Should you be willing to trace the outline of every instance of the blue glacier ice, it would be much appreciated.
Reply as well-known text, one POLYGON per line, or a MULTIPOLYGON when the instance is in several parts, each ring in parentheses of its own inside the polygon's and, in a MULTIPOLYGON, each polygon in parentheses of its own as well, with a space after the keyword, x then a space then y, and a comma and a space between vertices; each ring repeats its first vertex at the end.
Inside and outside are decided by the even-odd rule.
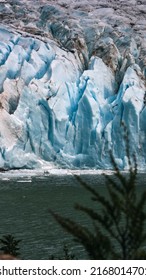
MULTIPOLYGON (((45 165, 53 167, 111 169, 110 150, 121 169, 128 168, 128 161, 125 149, 125 142, 123 128, 124 123, 128 133, 130 153, 136 155, 139 170, 140 169, 146 170, 146 45, 146 31, 143 27, 145 20, 142 16, 139 20, 139 25, 133 27, 135 0, 128 5, 130 20, 124 8, 125 2, 119 0, 119 7, 116 1, 100 1, 95 9, 96 1, 87 2, 79 1, 78 5, 73 2, 59 0, 57 5, 52 3, 34 7, 34 16, 25 23, 16 13, 16 21, 12 15, 11 23, 6 19, 0 26, 0 169, 39 168, 45 165), (35 15, 39 15, 36 22, 35 15), (129 8, 131 4, 133 10, 129 8)), ((10 0, 6 8, 14 15, 13 5, 10 0)), ((26 9, 26 2, 22 1, 24 9, 26 9)), ((31 7, 27 6, 28 14, 31 7)), ((15 5, 19 7, 19 0, 15 5)), ((139 9, 143 6, 139 4, 139 9)))

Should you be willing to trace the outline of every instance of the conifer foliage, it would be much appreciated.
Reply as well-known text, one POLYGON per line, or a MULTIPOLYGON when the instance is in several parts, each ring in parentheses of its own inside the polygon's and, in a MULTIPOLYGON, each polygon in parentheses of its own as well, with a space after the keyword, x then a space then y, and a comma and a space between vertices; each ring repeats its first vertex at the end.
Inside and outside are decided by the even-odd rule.
POLYGON ((4 235, 0 240, 0 246, 1 244, 0 251, 1 251, 5 254, 9 254, 15 257, 18 257, 20 255, 19 250, 20 250, 19 245, 19 243, 22 241, 20 240, 15 239, 15 237, 13 235, 9 234, 6 235, 4 235))
POLYGON ((146 251, 143 246, 146 246, 146 213, 145 209, 146 203, 146 191, 138 195, 138 188, 136 184, 137 174, 137 166, 135 157, 130 155, 130 150, 127 135, 126 138, 126 151, 129 167, 129 171, 128 176, 121 172, 115 161, 111 153, 111 160, 115 170, 115 180, 110 176, 105 176, 107 185, 108 194, 108 198, 107 198, 99 193, 98 188, 90 186, 78 176, 75 176, 77 180, 92 196, 91 198, 98 207, 97 211, 95 206, 90 208, 79 204, 75 206, 76 209, 85 213, 90 217, 93 227, 88 228, 70 219, 62 217, 61 215, 51 212, 56 220, 61 226, 75 237, 75 240, 83 245, 91 259, 99 259, 103 260, 110 259, 121 259, 125 260, 136 259, 146 259, 146 251), (100 212, 99 209, 99 204, 100 206, 100 212))

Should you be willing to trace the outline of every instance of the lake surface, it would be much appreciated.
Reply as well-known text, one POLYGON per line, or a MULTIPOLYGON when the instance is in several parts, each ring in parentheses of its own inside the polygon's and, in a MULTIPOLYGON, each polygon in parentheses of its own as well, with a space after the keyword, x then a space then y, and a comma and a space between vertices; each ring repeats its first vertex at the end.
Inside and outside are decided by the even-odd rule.
MULTIPOLYGON (((86 259, 87 257, 85 252, 81 245, 73 241, 73 237, 62 229, 52 217, 49 213, 49 209, 52 209, 53 211, 77 221, 81 224, 86 225, 89 227, 92 226, 90 221, 85 214, 81 213, 74 209, 74 206, 77 202, 83 205, 92 206, 94 202, 90 200, 91 195, 82 187, 81 187, 73 175, 69 174, 55 175, 57 174, 43 175, 32 175, 28 173, 26 174, 17 175, 17 173, 11 174, 8 173, 0 174, 0 237, 6 234, 13 234, 16 239, 21 239, 20 247, 21 249, 21 258, 26 259, 50 259, 52 254, 57 258, 62 257, 63 253, 63 245, 67 244, 71 252, 79 259, 86 259)), ((92 174, 82 174, 82 179, 98 189, 101 193, 106 195, 105 179, 104 175, 91 173, 92 174)), ((146 174, 140 174, 138 177, 138 182, 140 190, 146 189, 146 174)))

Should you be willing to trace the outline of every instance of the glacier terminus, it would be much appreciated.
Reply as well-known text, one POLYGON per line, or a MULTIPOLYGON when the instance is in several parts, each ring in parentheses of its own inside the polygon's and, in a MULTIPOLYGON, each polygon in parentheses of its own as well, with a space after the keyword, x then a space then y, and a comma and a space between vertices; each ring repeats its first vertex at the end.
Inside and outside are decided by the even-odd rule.
POLYGON ((66 168, 79 168, 112 169, 109 150, 111 151, 118 165, 122 169, 127 168, 128 164, 125 148, 122 122, 126 127, 128 132, 130 151, 136 155, 138 168, 146 170, 146 1, 127 0, 111 1, 106 0, 76 1, 69 0, 47 1, 43 0, 31 1, 8 0, 10 1, 0 1, 0 15, 1 19, 0 28, 0 169, 7 170, 7 169, 38 168, 46 164, 66 168))

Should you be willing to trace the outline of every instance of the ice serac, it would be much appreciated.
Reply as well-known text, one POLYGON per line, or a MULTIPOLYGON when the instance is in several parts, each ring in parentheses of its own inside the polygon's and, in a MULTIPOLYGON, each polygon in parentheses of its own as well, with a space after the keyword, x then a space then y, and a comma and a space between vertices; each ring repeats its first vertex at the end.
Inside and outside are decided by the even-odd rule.
POLYGON ((88 1, 85 5, 85 1, 63 1, 59 0, 55 5, 53 1, 38 1, 32 10, 32 1, 1 1, 0 10, 4 16, 0 27, 0 169, 27 168, 38 168, 44 165, 50 164, 66 168, 93 168, 108 169, 112 168, 110 156, 111 151, 119 167, 123 169, 128 167, 128 161, 125 149, 125 142, 123 130, 123 123, 127 129, 129 141, 130 153, 136 155, 139 169, 146 169, 146 43, 145 15, 146 7, 144 1, 131 1, 127 2, 120 0, 104 1, 88 1))

